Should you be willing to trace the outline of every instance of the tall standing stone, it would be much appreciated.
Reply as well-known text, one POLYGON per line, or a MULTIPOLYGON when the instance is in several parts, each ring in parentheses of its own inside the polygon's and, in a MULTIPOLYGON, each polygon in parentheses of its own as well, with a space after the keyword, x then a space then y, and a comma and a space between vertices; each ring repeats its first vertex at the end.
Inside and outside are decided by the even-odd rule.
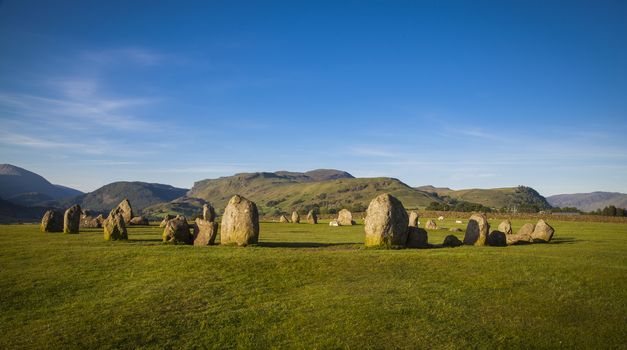
POLYGON ((418 223, 419 217, 418 213, 415 211, 411 211, 409 215, 409 222, 408 226, 413 227, 418 227, 418 223))
POLYGON ((554 233, 554 229, 547 223, 541 218, 537 223, 531 235, 533 242, 548 242, 551 240, 554 233))
POLYGON ((209 222, 214 222, 216 217, 216 214, 214 209, 212 205, 210 204, 204 204, 203 207, 203 219, 209 222))
POLYGON ((288 223, 290 222, 288 218, 284 215, 281 215, 279 221, 281 223, 288 223))
POLYGON ((115 214, 111 215, 104 221, 103 226, 104 239, 108 241, 113 240, 128 240, 128 235, 125 223, 122 214, 118 213, 113 213, 115 214))
POLYGON ((512 229, 510 220, 505 220, 501 222, 498 227, 498 231, 502 232, 509 235, 510 234, 512 234, 512 229))
POLYGON ((191 244, 193 240, 187 220, 184 216, 178 216, 174 219, 170 220, 166 223, 162 236, 162 241, 168 243, 185 244, 191 244))
POLYGON ((43 232, 62 232, 64 224, 64 214, 57 210, 47 210, 44 215, 41 222, 40 229, 43 232))
POLYGON ((471 216, 467 225, 466 231, 463 242, 466 245, 471 245, 482 246, 486 244, 486 240, 488 235, 490 226, 488 222, 487 218, 485 214, 475 214, 471 216))
POLYGON ((235 195, 231 199, 225 209, 221 225, 221 244, 236 244, 240 246, 244 246, 258 243, 259 233, 259 219, 257 207, 253 202, 239 195, 235 195))
POLYGON ((345 209, 343 209, 339 211, 337 220, 340 226, 350 226, 354 224, 354 222, 352 218, 352 214, 349 210, 345 209))
POLYGON ((65 211, 64 215, 63 232, 66 233, 76 234, 79 233, 80 221, 82 213, 80 206, 76 204, 65 211))
POLYGON ((201 246, 214 245, 218 230, 218 226, 217 222, 211 222, 207 220, 200 218, 196 218, 194 226, 193 241, 193 245, 197 246, 201 246))
POLYGON ((300 223, 300 216, 297 211, 293 211, 292 215, 291 216, 291 222, 294 223, 300 223))
POLYGON ((408 216, 401 202, 394 197, 386 193, 378 196, 371 201, 368 207, 365 222, 365 246, 369 247, 376 246, 388 247, 397 246, 405 246, 407 242, 407 230, 408 216))
POLYGON ((316 213, 314 210, 310 210, 307 215, 307 222, 310 224, 317 224, 318 220, 318 218, 316 213))
POLYGON ((133 213, 131 205, 129 200, 125 198, 119 203, 117 207, 112 210, 109 215, 116 214, 120 214, 122 215, 125 222, 125 224, 130 224, 130 222, 133 217, 133 213))

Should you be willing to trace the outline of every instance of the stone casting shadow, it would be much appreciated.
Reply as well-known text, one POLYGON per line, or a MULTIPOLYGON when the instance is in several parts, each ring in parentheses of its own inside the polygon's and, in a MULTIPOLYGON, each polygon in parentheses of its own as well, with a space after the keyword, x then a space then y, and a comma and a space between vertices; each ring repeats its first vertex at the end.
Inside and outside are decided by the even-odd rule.
POLYGON ((547 243, 540 243, 543 244, 571 244, 583 242, 583 240, 579 240, 572 237, 556 237, 552 239, 551 240, 551 241, 547 243))
POLYGON ((336 246, 358 244, 356 243, 330 243, 308 242, 259 242, 258 246, 262 247, 277 248, 320 248, 336 246))

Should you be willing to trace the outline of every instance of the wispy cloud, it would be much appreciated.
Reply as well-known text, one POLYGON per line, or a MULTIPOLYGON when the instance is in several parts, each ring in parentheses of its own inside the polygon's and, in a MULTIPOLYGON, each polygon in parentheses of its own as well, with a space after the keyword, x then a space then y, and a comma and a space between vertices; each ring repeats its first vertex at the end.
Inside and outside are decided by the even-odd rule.
POLYGON ((399 153, 389 151, 374 147, 350 147, 347 152, 348 154, 357 156, 372 157, 376 157, 391 158, 400 156, 399 153))
POLYGON ((103 65, 108 64, 124 64, 131 63, 146 66, 153 66, 165 63, 171 57, 167 55, 148 50, 143 48, 131 47, 119 48, 114 49, 86 51, 82 53, 81 57, 86 60, 90 61, 94 63, 103 65))

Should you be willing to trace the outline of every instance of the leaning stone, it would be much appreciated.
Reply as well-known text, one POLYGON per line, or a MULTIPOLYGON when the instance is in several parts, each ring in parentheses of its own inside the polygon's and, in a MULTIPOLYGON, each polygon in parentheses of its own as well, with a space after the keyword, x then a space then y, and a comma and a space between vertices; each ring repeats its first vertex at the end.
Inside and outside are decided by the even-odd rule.
POLYGON ((531 235, 535 228, 535 225, 531 223, 526 223, 520 228, 516 234, 518 235, 525 236, 531 236, 531 235))
POLYGON ((279 220, 280 223, 288 223, 290 222, 288 218, 284 215, 281 215, 280 219, 279 220))
POLYGON ((310 224, 317 224, 318 220, 318 218, 316 213, 314 210, 310 210, 307 215, 307 222, 310 224))
POLYGON ((128 240, 128 235, 123 216, 118 213, 108 217, 104 222, 103 227, 104 235, 104 239, 108 241, 113 240, 128 240))
POLYGON ((109 215, 118 213, 122 215, 126 224, 129 224, 131 219, 133 218, 133 213, 131 205, 129 200, 125 198, 119 203, 117 207, 112 210, 109 215))
POLYGON ((428 232, 424 229, 418 227, 412 226, 408 226, 408 236, 406 246, 409 248, 429 248, 428 237, 428 232))
POLYGON ((159 226, 160 228, 164 228, 169 220, 171 220, 175 218, 176 217, 170 214, 167 214, 161 222, 159 226))
POLYGON ((449 235, 447 236, 446 236, 442 244, 442 246, 447 247, 458 247, 463 245, 463 242, 453 235, 449 235))
POLYGON ((340 226, 350 226, 354 224, 355 223, 352 218, 352 214, 349 210, 345 209, 343 209, 339 211, 337 220, 340 226))
POLYGON ((501 246, 499 247, 507 246, 506 234, 503 232, 496 230, 491 232, 488 236, 486 240, 486 244, 490 246, 501 246))
POLYGON ((291 214, 291 219, 292 223, 300 223, 300 217, 297 211, 293 211, 292 216, 291 214))
POLYGON ((47 210, 44 215, 41 222, 40 229, 43 232, 62 232, 63 230, 64 220, 63 213, 57 210, 47 210))
POLYGON ((531 233, 531 237, 534 243, 537 242, 545 243, 551 240, 554 233, 554 229, 547 223, 544 220, 540 219, 535 226, 534 231, 531 233))
POLYGON ((76 234, 79 233, 80 222, 81 216, 81 209, 79 205, 74 205, 65 211, 64 216, 63 232, 66 233, 76 234))
POLYGON ((212 205, 208 204, 204 204, 203 207, 203 219, 210 222, 214 222, 216 217, 216 214, 214 209, 212 205))
POLYGON ((505 220, 501 222, 498 227, 498 231, 502 232, 506 234, 512 234, 512 229, 510 220, 505 220))
POLYGON ((404 247, 407 242, 407 230, 408 216, 401 202, 394 197, 386 193, 378 196, 370 202, 365 220, 365 246, 369 247, 374 246, 382 246, 387 247, 400 246, 404 247))
POLYGON ((193 245, 197 246, 201 246, 214 245, 218 230, 218 223, 205 220, 201 218, 196 218, 194 226, 193 241, 193 245))
POLYGON ((427 229, 434 230, 438 228, 436 222, 433 220, 428 220, 425 225, 426 230, 427 229))
POLYGON ((408 226, 411 227, 418 227, 418 223, 419 217, 418 213, 415 211, 411 211, 409 215, 409 222, 408 226))
POLYGON ((488 222, 487 218, 485 214, 473 214, 470 218, 468 222, 463 242, 466 245, 470 245, 481 246, 485 245, 486 240, 488 235, 490 226, 488 222))
POLYGON ((226 208, 222 219, 221 228, 221 244, 236 244, 239 246, 244 246, 258 243, 259 235, 259 219, 257 207, 253 202, 239 195, 235 195, 230 200, 226 208))
POLYGON ((187 244, 191 244, 193 240, 187 220, 184 216, 177 216, 177 218, 167 221, 164 231, 162 235, 163 242, 170 243, 187 244))

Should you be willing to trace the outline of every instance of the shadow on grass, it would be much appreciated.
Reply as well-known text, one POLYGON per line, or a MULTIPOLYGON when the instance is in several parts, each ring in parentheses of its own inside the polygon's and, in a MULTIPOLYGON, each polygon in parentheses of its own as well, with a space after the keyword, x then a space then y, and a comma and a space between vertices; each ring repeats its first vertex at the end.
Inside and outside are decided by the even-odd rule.
POLYGON ((553 238, 550 242, 544 244, 571 244, 575 243, 584 242, 583 240, 576 239, 572 237, 555 237, 557 238, 553 238))
POLYGON ((278 248, 319 248, 339 246, 349 246, 357 243, 331 243, 309 242, 261 242, 257 245, 261 247, 278 248))

